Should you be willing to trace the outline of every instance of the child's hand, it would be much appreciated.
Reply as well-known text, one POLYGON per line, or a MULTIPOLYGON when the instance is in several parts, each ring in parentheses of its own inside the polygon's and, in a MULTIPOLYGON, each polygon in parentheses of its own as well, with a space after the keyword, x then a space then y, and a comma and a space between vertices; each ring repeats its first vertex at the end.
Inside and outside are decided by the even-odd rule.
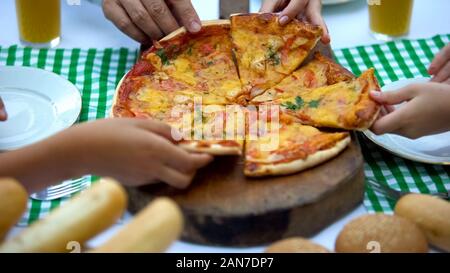
POLYGON ((306 19, 313 24, 321 26, 323 30, 322 42, 326 44, 330 42, 330 39, 327 27, 324 20, 321 15, 321 0, 265 0, 262 5, 260 12, 270 13, 275 12, 280 12, 279 18, 280 18, 279 22, 283 25, 286 24, 294 18, 306 19))
POLYGON ((429 68, 429 74, 434 76, 432 79, 433 82, 443 83, 450 84, 450 43, 442 49, 435 57, 429 68))
POLYGON ((371 97, 378 102, 386 106, 388 110, 380 115, 380 117, 373 125, 371 129, 375 134, 391 133, 405 136, 414 139, 422 136, 444 132, 450 130, 450 85, 434 83, 426 83, 424 84, 413 84, 392 92, 371 92, 371 97), (396 110, 391 111, 391 106, 403 102, 408 102, 396 110))
POLYGON ((7 115, 4 104, 0 96, 0 121, 5 121, 7 119, 7 115))
POLYGON ((212 159, 210 155, 189 153, 172 143, 171 129, 168 125, 155 121, 139 119, 108 119, 80 125, 65 132, 63 138, 71 142, 70 146, 78 156, 79 164, 83 164, 86 173, 92 173, 103 176, 112 176, 127 185, 140 185, 159 180, 178 188, 184 188, 188 186, 197 170, 209 163, 212 159))

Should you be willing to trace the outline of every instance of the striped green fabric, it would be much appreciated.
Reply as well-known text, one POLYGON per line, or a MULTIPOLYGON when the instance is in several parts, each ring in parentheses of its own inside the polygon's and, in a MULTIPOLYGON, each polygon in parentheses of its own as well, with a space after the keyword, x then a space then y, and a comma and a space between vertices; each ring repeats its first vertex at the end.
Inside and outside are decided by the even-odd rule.
MULTIPOLYGON (((35 49, 12 46, 4 48, 0 47, 0 65, 32 66, 52 71, 63 76, 76 85, 81 92, 83 105, 79 120, 81 122, 105 117, 111 105, 114 89, 120 79, 136 60, 137 50, 123 49, 91 49, 87 50, 75 49, 35 49)), ((375 67, 377 77, 382 85, 400 79, 427 76, 427 67, 439 49, 450 41, 450 35, 439 35, 429 39, 405 40, 378 45, 355 47, 335 50, 337 61, 358 75, 367 68, 375 67)), ((366 177, 373 178, 394 188, 398 189, 425 193, 450 190, 450 168, 436 165, 428 165, 409 161, 395 156, 376 146, 360 135, 360 141, 365 161, 365 171, 366 177)), ((30 200, 28 206, 28 210, 18 225, 27 225, 45 215, 51 210, 67 200, 65 199, 46 202, 30 200)), ((382 196, 373 192, 370 188, 366 188, 364 204, 369 212, 392 212, 394 204, 382 196)))
MULTIPOLYGON (((86 50, 76 49, 39 49, 25 48, 17 46, 11 46, 9 47, 0 47, 0 65, 36 67, 57 73, 75 84, 80 91, 82 96, 82 110, 79 118, 79 122, 104 118, 111 104, 114 93, 115 87, 123 75, 129 70, 136 60, 137 50, 124 48, 114 49, 110 48, 104 49, 90 49, 86 50)), ((42 217, 47 214, 50 210, 64 202, 69 198, 64 198, 57 200, 43 202, 30 199, 28 203, 28 210, 18 224, 21 226, 25 226, 42 217)), ((92 181, 96 180, 96 177, 87 176, 92 181)))
MULTIPOLYGON (((450 41, 450 35, 438 35, 429 39, 405 40, 390 42, 381 45, 361 46, 334 50, 337 61, 357 75, 371 67, 376 68, 376 75, 381 85, 402 79, 418 77, 429 77, 427 69, 435 54, 450 41)), ((426 193, 435 192, 445 192, 450 189, 450 166, 431 165, 413 162, 393 155, 380 148, 360 134, 359 138, 365 160, 365 175, 398 190, 426 193)), ((395 203, 375 192, 371 188, 366 187, 364 205, 369 212, 379 212, 392 213, 395 203)))

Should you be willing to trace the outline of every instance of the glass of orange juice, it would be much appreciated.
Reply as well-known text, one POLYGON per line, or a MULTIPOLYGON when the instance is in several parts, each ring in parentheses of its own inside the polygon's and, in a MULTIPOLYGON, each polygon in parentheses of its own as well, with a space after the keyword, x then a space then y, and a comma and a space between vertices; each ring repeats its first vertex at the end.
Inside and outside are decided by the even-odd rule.
POLYGON ((408 34, 410 27, 411 18, 414 1, 412 0, 367 0, 369 8, 370 29, 375 38, 381 40, 386 40, 388 41, 408 34))
POLYGON ((61 23, 60 0, 16 0, 16 8, 19 32, 21 42, 26 46, 39 47, 54 47, 58 45, 60 41, 61 23))

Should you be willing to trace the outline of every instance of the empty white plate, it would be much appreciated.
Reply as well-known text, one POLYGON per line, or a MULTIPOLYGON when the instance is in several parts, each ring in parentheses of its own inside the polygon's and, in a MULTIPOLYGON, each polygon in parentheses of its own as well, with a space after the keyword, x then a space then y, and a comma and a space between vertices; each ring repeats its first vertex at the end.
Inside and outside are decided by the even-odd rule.
MULTIPOLYGON (((387 134, 378 136, 374 134, 369 130, 363 132, 368 138, 378 145, 398 156, 414 161, 432 164, 450 165, 450 132, 427 136, 414 140, 404 137, 392 134, 387 134)), ((418 78, 414 79, 410 79, 393 82, 384 86, 383 88, 383 92, 387 92, 398 89, 413 83, 421 83, 429 81, 429 78, 418 78)))
POLYGON ((0 66, 0 96, 4 102, 8 118, 6 122, 0 122, 0 150, 10 150, 19 148, 34 143, 71 126, 78 118, 81 108, 81 97, 77 88, 70 82, 56 74, 40 69, 25 67, 18 67, 0 66))

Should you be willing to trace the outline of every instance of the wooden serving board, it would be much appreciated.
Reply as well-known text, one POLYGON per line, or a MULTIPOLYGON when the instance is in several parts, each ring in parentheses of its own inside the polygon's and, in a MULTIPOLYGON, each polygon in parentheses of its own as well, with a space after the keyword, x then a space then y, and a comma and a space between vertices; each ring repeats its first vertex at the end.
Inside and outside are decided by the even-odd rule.
POLYGON ((351 145, 334 159, 316 167, 293 175, 253 179, 243 176, 243 157, 232 156, 216 158, 214 162, 198 172, 191 186, 185 190, 178 190, 162 184, 127 189, 129 194, 129 208, 133 214, 146 206, 149 201, 158 196, 167 196, 175 200, 183 210, 185 218, 185 227, 181 239, 201 244, 235 246, 249 246, 266 244, 284 238, 294 236, 310 236, 324 228, 353 208, 362 201, 364 188, 363 158, 356 139, 353 135, 351 145))

